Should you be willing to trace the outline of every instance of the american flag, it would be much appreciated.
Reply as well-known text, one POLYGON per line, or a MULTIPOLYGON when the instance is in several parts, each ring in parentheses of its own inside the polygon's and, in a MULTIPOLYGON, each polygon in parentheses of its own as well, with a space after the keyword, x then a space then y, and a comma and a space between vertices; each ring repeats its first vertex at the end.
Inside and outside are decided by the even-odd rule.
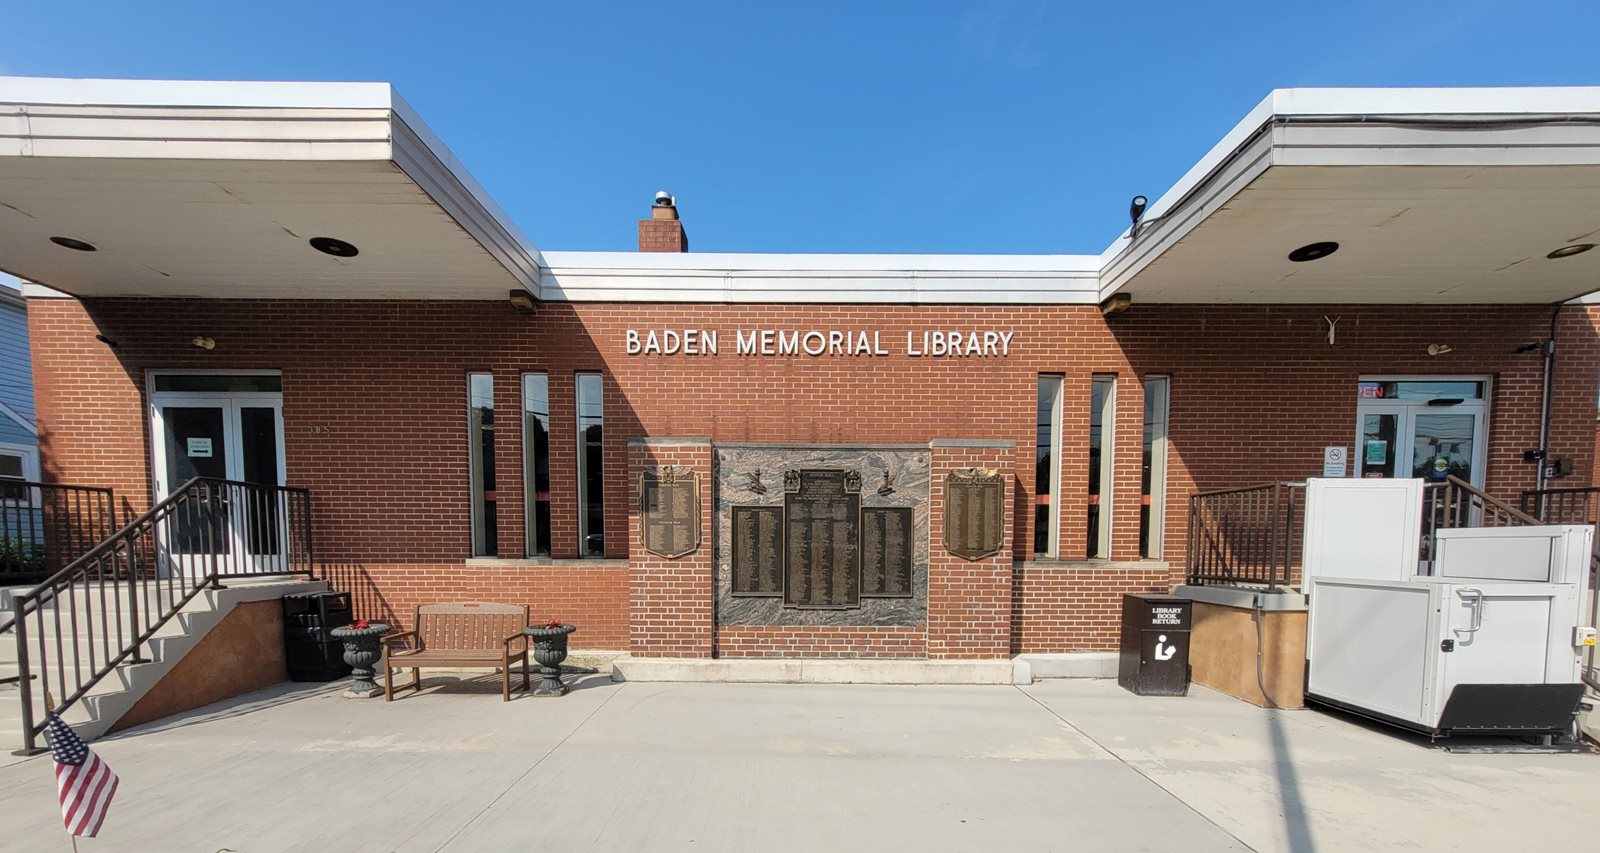
POLYGON ((54 712, 49 712, 45 733, 53 754, 59 796, 65 828, 73 836, 94 837, 102 826, 119 781, 108 765, 54 712))

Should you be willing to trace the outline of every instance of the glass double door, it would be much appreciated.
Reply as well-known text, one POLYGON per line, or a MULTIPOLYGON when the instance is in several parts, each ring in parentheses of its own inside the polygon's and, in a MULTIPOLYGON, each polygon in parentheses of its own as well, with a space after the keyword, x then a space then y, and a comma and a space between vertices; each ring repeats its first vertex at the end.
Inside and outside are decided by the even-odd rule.
POLYGON ((1359 476, 1367 478, 1418 478, 1431 482, 1441 482, 1452 476, 1475 485, 1482 485, 1483 412, 1481 407, 1376 406, 1362 406, 1357 465, 1359 476))
POLYGON ((1486 446, 1485 423, 1488 382, 1478 379, 1424 378, 1395 380, 1363 380, 1359 386, 1358 423, 1355 465, 1356 475, 1365 478, 1418 478, 1430 483, 1441 483, 1452 476, 1481 488, 1483 484, 1486 446))
MULTIPOLYGON (((246 484, 284 485, 281 397, 274 395, 223 396, 192 394, 171 394, 155 396, 152 408, 153 466, 157 500, 164 500, 196 476, 246 484)), ((268 573, 287 566, 286 548, 288 508, 281 492, 223 484, 208 488, 204 498, 168 516, 160 533, 170 563, 187 573, 206 573, 214 566, 225 573, 268 573)))

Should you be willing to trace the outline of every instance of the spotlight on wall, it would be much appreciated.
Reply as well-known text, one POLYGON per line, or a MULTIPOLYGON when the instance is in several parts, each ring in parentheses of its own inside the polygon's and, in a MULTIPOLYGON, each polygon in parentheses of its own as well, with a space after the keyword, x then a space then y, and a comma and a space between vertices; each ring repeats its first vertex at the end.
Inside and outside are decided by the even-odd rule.
POLYGON ((191 342, 193 346, 209 351, 215 349, 216 343, 213 338, 202 336, 197 336, 191 342))
POLYGON ((1122 293, 1116 293, 1101 302, 1100 307, 1103 315, 1108 316, 1122 312, 1128 309, 1132 303, 1132 298, 1130 294, 1122 293))
POLYGON ((1429 356, 1437 356, 1450 353, 1454 350, 1449 344, 1429 344, 1426 351, 1429 356))
POLYGON ((535 311, 537 307, 537 302, 531 294, 524 290, 511 290, 509 293, 509 302, 518 312, 531 313, 535 311))
POLYGON ((96 334, 95 339, 112 348, 116 348, 120 345, 116 341, 109 338, 103 334, 96 334))
POLYGON ((1142 195, 1136 195, 1131 199, 1129 213, 1132 225, 1130 231, 1130 239, 1137 237, 1140 229, 1141 222, 1148 205, 1148 199, 1142 195))

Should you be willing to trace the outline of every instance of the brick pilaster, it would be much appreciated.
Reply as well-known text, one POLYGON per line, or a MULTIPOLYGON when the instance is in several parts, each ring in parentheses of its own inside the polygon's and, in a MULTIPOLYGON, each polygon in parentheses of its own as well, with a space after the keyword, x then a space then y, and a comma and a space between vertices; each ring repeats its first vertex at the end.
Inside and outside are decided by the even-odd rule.
POLYGON ((679 439, 635 439, 628 441, 629 521, 630 651, 635 656, 664 657, 712 657, 714 648, 713 615, 712 500, 712 449, 709 440, 679 439), (670 560, 642 549, 639 484, 642 471, 671 464, 688 468, 697 479, 702 542, 693 553, 670 560))
POLYGON ((1015 478, 1012 468, 1016 449, 1013 441, 933 441, 931 446, 930 543, 927 626, 928 632, 927 654, 929 658, 1003 658, 1010 654, 1013 565, 1015 478), (1002 478, 1003 538, 1000 552, 974 562, 947 552, 944 541, 946 476, 957 469, 996 469, 1002 478))

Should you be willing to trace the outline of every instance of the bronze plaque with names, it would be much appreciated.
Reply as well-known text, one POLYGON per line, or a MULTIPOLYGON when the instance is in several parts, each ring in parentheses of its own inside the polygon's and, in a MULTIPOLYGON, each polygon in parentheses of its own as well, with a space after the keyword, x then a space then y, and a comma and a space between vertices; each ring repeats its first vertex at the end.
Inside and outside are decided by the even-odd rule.
POLYGON ((999 471, 988 469, 968 469, 948 473, 945 486, 944 527, 944 542, 947 552, 971 561, 977 561, 996 554, 1002 549, 1004 530, 1003 478, 999 471))
POLYGON ((784 606, 800 608, 859 608, 861 597, 860 522, 860 474, 855 471, 831 470, 802 470, 785 474, 784 570, 784 606))
POLYGON ((909 597, 913 595, 912 583, 913 571, 913 510, 909 507, 867 507, 862 509, 861 544, 862 576, 861 593, 863 597, 909 597))
POLYGON ((782 595, 783 559, 782 544, 783 508, 775 506, 734 506, 732 510, 731 562, 732 590, 733 596, 774 597, 782 595))
POLYGON ((670 559, 686 556, 698 548, 701 541, 700 503, 698 493, 698 476, 691 470, 681 465, 643 471, 640 476, 640 523, 642 546, 646 551, 670 559))

